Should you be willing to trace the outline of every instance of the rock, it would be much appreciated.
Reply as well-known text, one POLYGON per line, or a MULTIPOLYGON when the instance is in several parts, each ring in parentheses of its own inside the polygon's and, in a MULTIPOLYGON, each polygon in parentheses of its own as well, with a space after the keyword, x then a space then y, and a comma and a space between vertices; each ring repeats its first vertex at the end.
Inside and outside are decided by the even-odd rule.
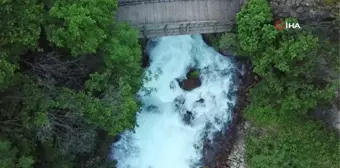
POLYGON ((194 68, 190 69, 186 76, 186 79, 181 80, 183 81, 177 80, 178 81, 181 88, 187 91, 193 90, 194 89, 200 86, 201 86, 200 73, 200 71, 194 68))
MULTIPOLYGON (((241 116, 242 111, 247 103, 248 95, 244 95, 246 94, 245 88, 253 84, 254 83, 253 78, 254 74, 252 73, 252 69, 251 62, 247 56, 244 60, 236 60, 238 68, 244 70, 244 75, 237 74, 239 75, 234 78, 236 84, 236 82, 241 85, 233 92, 229 92, 229 95, 225 93, 225 96, 234 96, 236 93, 238 98, 236 104, 237 105, 227 104, 232 107, 234 112, 232 116, 232 120, 224 131, 214 137, 214 144, 208 145, 212 148, 207 150, 203 153, 204 155, 213 154, 215 155, 215 160, 213 163, 209 163, 205 162, 205 166, 212 168, 246 168, 244 157, 244 137, 245 131, 243 122, 239 120, 239 116, 241 116), (245 82, 238 82, 242 80, 245 82)), ((204 156, 205 160, 209 160, 208 156, 204 156)))
POLYGON ((145 68, 149 67, 150 63, 150 58, 148 54, 147 55, 146 51, 143 51, 142 56, 142 67, 145 68))
MULTIPOLYGON (((235 144, 234 148, 231 152, 231 153, 228 158, 227 165, 229 165, 230 168, 235 168, 246 167, 246 166, 245 162, 243 158, 245 150, 244 149, 244 140, 242 139, 243 140, 239 140, 238 143, 235 144)), ((242 138, 244 138, 243 136, 242 138)))
POLYGON ((185 90, 188 91, 192 90, 200 86, 201 86, 201 82, 199 78, 197 79, 185 79, 180 82, 180 87, 185 90))
POLYGON ((251 125, 249 121, 245 121, 244 125, 244 129, 247 129, 251 127, 251 125))
POLYGON ((340 134, 340 121, 335 121, 337 122, 334 122, 332 126, 336 129, 338 130, 338 134, 340 134))
POLYGON ((296 10, 296 12, 300 13, 303 12, 304 8, 303 10, 303 7, 298 7, 296 10))
POLYGON ((185 111, 187 112, 183 115, 183 119, 184 123, 189 124, 187 125, 191 124, 191 122, 194 118, 195 117, 191 114, 193 113, 189 111, 185 111))
POLYGON ((150 64, 150 58, 148 54, 147 55, 147 50, 146 48, 148 41, 147 39, 139 39, 139 45, 140 43, 142 50, 143 48, 142 57, 142 66, 143 68, 147 68, 150 64))
POLYGON ((324 107, 320 107, 316 109, 310 113, 315 119, 322 120, 329 128, 335 130, 340 136, 340 113, 339 108, 335 105, 337 104, 331 104, 329 105, 324 107))
POLYGON ((275 18, 281 18, 296 17, 299 21, 306 22, 315 22, 322 21, 332 16, 332 11, 334 11, 334 9, 330 9, 335 7, 330 7, 324 4, 319 0, 272 0, 270 3, 273 13, 275 18))
POLYGON ((201 103, 204 103, 205 102, 203 98, 200 98, 200 99, 195 102, 201 103))
POLYGON ((208 45, 210 46, 214 46, 212 45, 217 42, 215 41, 224 33, 209 33, 207 34, 201 34, 202 36, 203 41, 208 45))

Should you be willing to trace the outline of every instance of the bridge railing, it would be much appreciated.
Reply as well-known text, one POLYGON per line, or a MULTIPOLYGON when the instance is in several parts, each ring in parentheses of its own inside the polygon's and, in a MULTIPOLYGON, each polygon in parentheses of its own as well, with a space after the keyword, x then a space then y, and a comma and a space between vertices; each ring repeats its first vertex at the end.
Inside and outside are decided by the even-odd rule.
POLYGON ((189 0, 119 0, 118 3, 119 6, 133 5, 136 4, 153 3, 165 2, 178 1, 191 1, 189 0))
POLYGON ((203 33, 224 32, 229 30, 232 28, 233 22, 231 21, 194 21, 190 22, 186 22, 170 23, 165 23, 138 25, 134 26, 140 30, 140 38, 146 38, 159 36, 163 36, 178 35, 203 33))

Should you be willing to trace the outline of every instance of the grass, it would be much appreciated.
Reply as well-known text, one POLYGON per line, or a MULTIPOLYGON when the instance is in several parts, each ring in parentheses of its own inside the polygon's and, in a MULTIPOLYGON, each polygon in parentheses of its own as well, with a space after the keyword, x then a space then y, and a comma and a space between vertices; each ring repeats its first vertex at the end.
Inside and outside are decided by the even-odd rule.
POLYGON ((189 71, 187 75, 188 78, 191 79, 195 79, 199 78, 200 74, 199 70, 192 70, 194 71, 189 71))

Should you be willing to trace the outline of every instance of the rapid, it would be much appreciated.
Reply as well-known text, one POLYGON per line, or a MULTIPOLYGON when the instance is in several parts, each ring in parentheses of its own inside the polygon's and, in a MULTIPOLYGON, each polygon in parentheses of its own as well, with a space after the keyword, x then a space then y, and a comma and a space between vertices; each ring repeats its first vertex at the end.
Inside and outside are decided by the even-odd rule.
POLYGON ((112 153, 112 159, 117 159, 117 168, 198 168, 202 166, 203 148, 204 143, 213 143, 216 132, 223 132, 232 118, 232 111, 236 101, 236 97, 235 93, 236 87, 235 66, 232 60, 220 54, 206 44, 200 35, 184 35, 182 36, 173 36, 156 38, 149 40, 147 47, 147 51, 150 58, 150 65, 147 69, 146 76, 142 89, 139 91, 138 96, 142 103, 141 111, 137 113, 137 125, 133 131, 127 130, 121 134, 121 138, 117 142, 113 144, 112 153), (201 84, 200 86, 190 91, 186 91, 181 88, 178 81, 185 79, 187 72, 192 68, 199 69, 201 84))

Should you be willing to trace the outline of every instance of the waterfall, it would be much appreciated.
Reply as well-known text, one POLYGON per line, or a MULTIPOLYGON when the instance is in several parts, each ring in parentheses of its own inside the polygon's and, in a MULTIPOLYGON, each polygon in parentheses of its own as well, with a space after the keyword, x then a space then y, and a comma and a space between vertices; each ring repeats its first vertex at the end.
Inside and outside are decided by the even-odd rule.
POLYGON ((235 104, 235 91, 236 87, 235 76, 235 67, 230 59, 221 55, 212 48, 205 44, 200 35, 184 35, 182 36, 174 36, 155 38, 150 40, 147 46, 147 50, 150 57, 150 65, 147 69, 147 75, 148 79, 144 81, 143 87, 138 94, 143 104, 140 111, 137 115, 137 126, 134 132, 128 130, 123 133, 119 141, 113 144, 112 154, 112 158, 118 161, 117 168, 198 168, 202 166, 203 148, 204 143, 214 141, 214 134, 225 129, 227 124, 232 119, 232 109, 235 104), (186 91, 181 88, 178 81, 184 79, 190 68, 195 68, 200 70, 200 74, 201 86, 190 91, 186 91))

